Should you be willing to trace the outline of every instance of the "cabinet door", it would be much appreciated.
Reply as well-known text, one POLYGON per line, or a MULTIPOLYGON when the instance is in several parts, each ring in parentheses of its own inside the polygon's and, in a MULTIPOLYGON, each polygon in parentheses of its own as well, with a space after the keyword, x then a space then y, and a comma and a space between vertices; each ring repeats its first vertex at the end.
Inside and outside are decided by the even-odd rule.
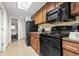
POLYGON ((35 35, 34 38, 35 38, 34 41, 35 48, 34 48, 37 53, 40 54, 40 46, 39 39, 39 35, 35 35))
POLYGON ((38 19, 38 24, 42 23, 43 21, 42 10, 42 9, 39 10, 38 19))
POLYGON ((46 3, 46 10, 47 12, 55 8, 55 4, 54 3, 56 2, 50 2, 46 3))
POLYGON ((35 24, 38 24, 38 13, 34 14, 36 15, 35 18, 35 24))
POLYGON ((42 10, 40 9, 36 14, 35 24, 39 24, 42 23, 43 18, 42 14, 42 10))
POLYGON ((79 44, 77 43, 75 43, 67 41, 63 41, 63 48, 68 49, 66 50, 73 51, 75 53, 79 54, 79 46, 78 48, 79 44))
POLYGON ((78 16, 79 14, 79 2, 72 2, 71 5, 71 14, 75 16, 78 16))
POLYGON ((42 10, 43 22, 46 22, 46 6, 45 4, 42 8, 42 10))
POLYGON ((38 54, 38 49, 37 51, 38 45, 38 40, 39 39, 35 38, 35 50, 38 54))
POLYGON ((34 43, 33 45, 34 45, 35 52, 37 49, 37 40, 34 36, 34 41, 33 39, 34 43))
POLYGON ((32 33, 31 35, 31 40, 30 40, 32 48, 35 50, 36 50, 36 41, 34 36, 33 35, 32 33))
POLYGON ((32 47, 33 44, 33 37, 31 35, 31 40, 30 41, 32 47))
POLYGON ((76 10, 78 16, 79 14, 79 2, 76 2, 76 10))
POLYGON ((37 39, 37 52, 40 56, 40 41, 41 40, 37 39))
POLYGON ((76 9, 76 2, 72 2, 71 5, 71 14, 73 15, 75 13, 76 9))

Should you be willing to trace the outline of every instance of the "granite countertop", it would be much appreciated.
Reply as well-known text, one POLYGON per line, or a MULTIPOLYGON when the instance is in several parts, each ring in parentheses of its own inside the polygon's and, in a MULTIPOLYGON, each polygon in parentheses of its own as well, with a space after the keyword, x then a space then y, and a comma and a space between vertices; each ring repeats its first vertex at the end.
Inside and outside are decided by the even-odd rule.
MULTIPOLYGON (((62 39, 66 41, 77 43, 79 43, 79 41, 77 40, 73 40, 68 38, 70 37, 63 37, 62 39)), ((36 32, 30 32, 36 35, 40 35, 39 34, 41 35, 53 37, 52 35, 48 35, 44 33, 36 32)))
POLYGON ((75 43, 79 43, 79 41, 77 40, 73 40, 68 38, 70 37, 63 37, 62 39, 66 41, 74 42, 75 43))

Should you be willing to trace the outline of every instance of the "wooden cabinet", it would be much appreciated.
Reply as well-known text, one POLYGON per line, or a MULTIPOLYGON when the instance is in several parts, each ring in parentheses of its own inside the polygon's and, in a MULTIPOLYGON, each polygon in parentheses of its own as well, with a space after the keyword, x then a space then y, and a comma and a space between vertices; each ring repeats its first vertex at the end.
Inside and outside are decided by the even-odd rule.
POLYGON ((39 24, 42 23, 42 20, 43 20, 43 14, 42 14, 42 9, 40 9, 34 16, 32 16, 32 19, 34 19, 35 20, 35 24, 39 24), (34 17, 34 18, 33 17, 34 17))
POLYGON ((42 21, 43 23, 46 22, 46 6, 45 4, 42 8, 42 17, 43 17, 42 21))
POLYGON ((42 23, 43 18, 42 13, 42 9, 40 9, 37 14, 37 22, 36 20, 35 24, 39 24, 42 23))
POLYGON ((46 10, 47 12, 55 8, 56 6, 55 7, 55 2, 50 2, 46 3, 46 10))
POLYGON ((49 2, 47 3, 39 10, 35 13, 36 14, 32 16, 32 21, 34 19, 35 20, 35 24, 40 24, 46 22, 46 12, 50 11, 50 10, 55 8, 54 3, 53 2, 49 2))
POLYGON ((46 6, 47 12, 51 10, 56 8, 57 7, 61 4, 63 3, 61 2, 50 2, 46 3, 46 6))
POLYGON ((38 13, 36 13, 35 16, 35 24, 38 24, 38 13))
POLYGON ((63 43, 63 55, 67 56, 65 55, 70 56, 74 56, 77 55, 75 56, 79 55, 79 46, 78 48, 79 44, 79 43, 76 43, 69 41, 64 40, 63 43))
POLYGON ((62 56, 79 56, 79 55, 72 52, 68 50, 64 49, 63 48, 63 53, 64 55, 62 56))
POLYGON ((30 42, 33 49, 40 55, 40 39, 39 34, 32 33, 30 34, 31 36, 30 42))
POLYGON ((30 43, 33 49, 35 50, 36 48, 34 44, 35 43, 34 39, 35 39, 31 34, 31 38, 30 43))
POLYGON ((71 14, 73 15, 75 11, 76 5, 75 1, 74 3, 73 1, 71 4, 71 14))
POLYGON ((51 10, 55 8, 60 2, 47 2, 44 6, 37 11, 32 17, 32 20, 35 20, 35 24, 39 24, 47 22, 46 21, 46 13, 51 10))
POLYGON ((71 14, 75 16, 79 16, 79 2, 72 2, 71 5, 71 14))

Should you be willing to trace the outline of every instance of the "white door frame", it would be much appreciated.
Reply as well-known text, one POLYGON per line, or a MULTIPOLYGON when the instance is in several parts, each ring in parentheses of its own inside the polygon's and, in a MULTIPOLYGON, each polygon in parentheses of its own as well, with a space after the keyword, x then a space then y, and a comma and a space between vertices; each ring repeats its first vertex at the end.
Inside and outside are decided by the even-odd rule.
POLYGON ((3 51, 3 12, 1 8, 0 9, 0 52, 3 51))
MULTIPOLYGON (((12 18, 18 19, 17 20, 17 21, 20 19, 14 16, 10 16, 10 28, 11 26, 11 22, 12 18)), ((11 27, 10 30, 10 44, 12 42, 11 35, 11 27)), ((18 34, 19 34, 19 33, 18 32, 18 34)), ((18 35, 18 37, 19 37, 19 36, 18 35)))

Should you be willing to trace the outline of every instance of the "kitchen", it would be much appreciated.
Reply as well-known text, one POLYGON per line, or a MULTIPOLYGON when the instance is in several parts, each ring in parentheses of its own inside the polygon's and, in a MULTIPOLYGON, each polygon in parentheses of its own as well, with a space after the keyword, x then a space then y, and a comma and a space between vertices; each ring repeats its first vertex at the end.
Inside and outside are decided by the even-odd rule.
POLYGON ((27 21, 26 24, 26 36, 27 36, 26 40, 26 44, 27 46, 31 46, 39 56, 79 56, 79 41, 78 37, 79 39, 79 33, 78 35, 79 29, 79 19, 78 21, 79 17, 78 18, 79 14, 79 3, 77 2, 47 2, 33 15, 32 15, 31 19, 33 20, 31 21, 27 21), (71 35, 74 34, 73 36, 71 35), (76 37, 78 38, 75 38, 76 37))

